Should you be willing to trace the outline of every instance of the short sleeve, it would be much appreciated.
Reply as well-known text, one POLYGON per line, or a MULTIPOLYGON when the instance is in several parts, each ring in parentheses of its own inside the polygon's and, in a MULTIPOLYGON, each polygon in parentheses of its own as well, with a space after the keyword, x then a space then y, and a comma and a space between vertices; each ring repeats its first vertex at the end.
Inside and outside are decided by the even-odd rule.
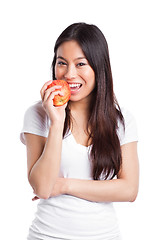
POLYGON ((20 133, 20 139, 23 144, 27 144, 25 142, 24 133, 29 133, 45 137, 49 136, 48 135, 48 128, 49 124, 48 117, 45 111, 42 106, 41 102, 37 102, 37 103, 33 105, 27 109, 24 116, 23 125, 22 129, 20 133))
POLYGON ((118 130, 118 134, 120 142, 120 145, 123 145, 130 142, 138 141, 138 137, 137 124, 135 118, 130 111, 122 109, 122 113, 124 118, 125 128, 125 130, 124 131, 123 125, 119 122, 118 126, 119 126, 118 130))

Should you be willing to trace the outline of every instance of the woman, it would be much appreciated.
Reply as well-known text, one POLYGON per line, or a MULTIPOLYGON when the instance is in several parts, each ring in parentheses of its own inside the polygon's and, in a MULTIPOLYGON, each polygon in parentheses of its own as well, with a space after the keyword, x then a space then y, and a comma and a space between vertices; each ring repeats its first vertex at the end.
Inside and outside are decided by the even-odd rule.
POLYGON ((51 88, 47 89, 47 87, 52 81, 45 83, 41 90, 41 95, 42 101, 35 104, 26 111, 24 121, 24 125, 21 134, 21 139, 27 148, 28 180, 36 195, 33 200, 40 199, 36 216, 30 228, 29 233, 28 240, 42 239, 49 240, 53 239, 76 240, 117 240, 121 239, 117 221, 112 202, 128 201, 131 202, 135 200, 138 192, 138 171, 137 140, 136 125, 133 116, 126 110, 121 110, 115 97, 113 90, 113 84, 107 42, 103 34, 96 26, 83 23, 74 23, 64 30, 57 40, 55 46, 55 53, 52 65, 53 79, 65 80, 69 83, 71 90, 71 97, 68 103, 60 107, 53 107, 53 98, 58 94, 62 95, 60 86, 55 86, 51 88))

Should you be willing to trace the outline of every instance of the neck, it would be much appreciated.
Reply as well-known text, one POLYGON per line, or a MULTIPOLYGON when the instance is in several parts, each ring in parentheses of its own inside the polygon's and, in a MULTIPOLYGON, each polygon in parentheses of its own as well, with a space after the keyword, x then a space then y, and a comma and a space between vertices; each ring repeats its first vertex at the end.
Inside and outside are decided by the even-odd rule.
POLYGON ((73 121, 72 123, 74 127, 79 128, 79 127, 85 129, 87 128, 87 124, 90 116, 90 105, 85 103, 84 105, 82 102, 70 102, 70 105, 69 106, 71 111, 72 121, 73 121))
POLYGON ((90 113, 92 105, 93 101, 92 103, 94 96, 92 95, 86 99, 84 99, 80 101, 71 101, 70 100, 69 105, 71 112, 78 112, 84 114, 88 116, 90 113))
POLYGON ((69 105, 72 113, 73 112, 77 112, 81 113, 86 114, 89 112, 89 104, 84 104, 81 102, 70 102, 69 105))

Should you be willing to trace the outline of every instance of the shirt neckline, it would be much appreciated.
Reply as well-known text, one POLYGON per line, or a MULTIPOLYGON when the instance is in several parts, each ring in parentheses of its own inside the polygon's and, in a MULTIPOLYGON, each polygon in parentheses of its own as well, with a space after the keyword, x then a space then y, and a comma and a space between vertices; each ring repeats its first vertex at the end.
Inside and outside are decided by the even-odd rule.
POLYGON ((92 146, 92 144, 88 146, 83 145, 78 143, 77 142, 70 129, 69 130, 69 134, 67 135, 70 135, 74 143, 79 146, 83 148, 88 149, 92 146))

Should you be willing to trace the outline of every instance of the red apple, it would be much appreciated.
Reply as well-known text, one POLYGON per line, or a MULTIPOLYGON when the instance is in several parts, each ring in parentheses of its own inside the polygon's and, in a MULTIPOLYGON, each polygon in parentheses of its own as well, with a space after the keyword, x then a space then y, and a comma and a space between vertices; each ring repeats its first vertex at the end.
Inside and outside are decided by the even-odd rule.
POLYGON ((66 81, 62 80, 53 80, 53 81, 49 86, 48 84, 47 89, 56 85, 61 86, 62 86, 61 89, 57 89, 54 91, 61 91, 64 95, 65 96, 55 95, 55 96, 53 100, 53 105, 56 106, 61 106, 68 102, 71 96, 71 91, 69 85, 66 81))

